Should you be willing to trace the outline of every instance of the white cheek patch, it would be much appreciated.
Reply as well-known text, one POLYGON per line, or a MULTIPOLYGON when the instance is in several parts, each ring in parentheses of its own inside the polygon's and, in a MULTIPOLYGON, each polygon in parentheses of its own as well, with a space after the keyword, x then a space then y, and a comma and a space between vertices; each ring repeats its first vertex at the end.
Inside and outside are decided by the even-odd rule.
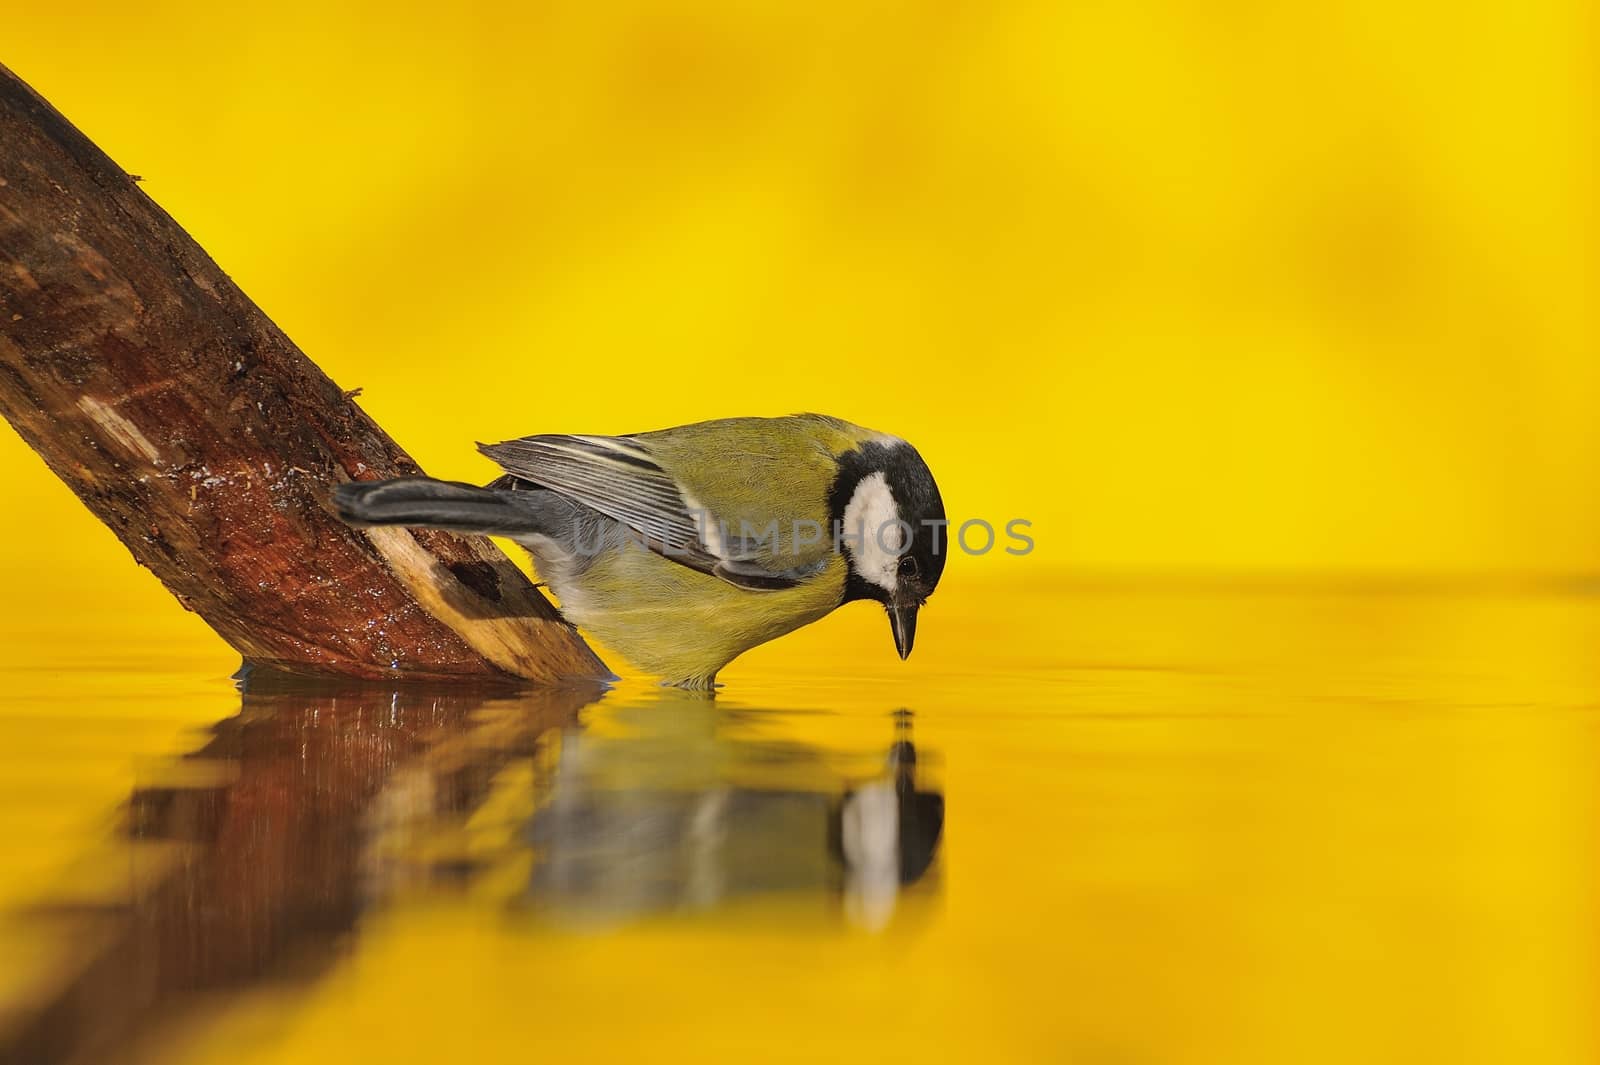
POLYGON ((893 591, 904 527, 896 524, 899 520, 898 506, 882 472, 873 472, 858 483, 844 511, 840 536, 849 546, 853 571, 862 579, 887 591, 893 591))

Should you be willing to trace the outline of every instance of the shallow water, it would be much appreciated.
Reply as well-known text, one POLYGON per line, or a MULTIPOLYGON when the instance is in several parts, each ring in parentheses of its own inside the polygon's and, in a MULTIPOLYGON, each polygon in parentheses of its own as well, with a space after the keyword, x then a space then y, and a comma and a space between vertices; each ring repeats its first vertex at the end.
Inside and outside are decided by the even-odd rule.
POLYGON ((1600 836, 1599 599, 1562 588, 1045 581, 955 586, 929 609, 912 663, 896 663, 882 619, 857 610, 736 663, 714 701, 626 679, 610 690, 534 694, 296 683, 257 675, 236 691, 226 650, 182 614, 103 618, 95 640, 10 621, 0 662, 0 1061, 236 1062, 589 1060, 1246 1062, 1593 1061, 1600 904, 1593 858, 1600 836))

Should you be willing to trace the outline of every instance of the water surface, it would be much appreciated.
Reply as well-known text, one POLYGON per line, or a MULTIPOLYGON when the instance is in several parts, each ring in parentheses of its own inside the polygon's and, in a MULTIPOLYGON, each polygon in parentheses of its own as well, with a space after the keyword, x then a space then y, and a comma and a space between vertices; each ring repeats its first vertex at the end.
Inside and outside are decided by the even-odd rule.
POLYGON ((1600 741, 1595 720, 1600 601, 1566 588, 1044 582, 957 586, 931 605, 912 664, 895 662, 884 621, 868 609, 839 616, 734 665, 714 700, 660 689, 633 677, 610 689, 534 693, 297 682, 256 676, 237 689, 226 652, 182 615, 103 619, 92 641, 9 621, 0 676, 0 1061, 262 1062, 599 1060, 1244 1062, 1593 1061, 1600 741))

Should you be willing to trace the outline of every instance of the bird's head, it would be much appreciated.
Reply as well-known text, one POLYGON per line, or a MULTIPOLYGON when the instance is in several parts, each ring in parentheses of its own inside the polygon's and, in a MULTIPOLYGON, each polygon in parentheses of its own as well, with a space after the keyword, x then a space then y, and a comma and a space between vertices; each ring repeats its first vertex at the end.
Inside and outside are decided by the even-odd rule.
POLYGON ((937 485, 925 462, 912 446, 897 438, 880 436, 840 456, 840 468, 829 500, 834 533, 849 566, 844 601, 870 599, 883 604, 888 614, 897 651, 904 660, 913 648, 918 612, 940 581, 949 547, 944 508, 937 485))

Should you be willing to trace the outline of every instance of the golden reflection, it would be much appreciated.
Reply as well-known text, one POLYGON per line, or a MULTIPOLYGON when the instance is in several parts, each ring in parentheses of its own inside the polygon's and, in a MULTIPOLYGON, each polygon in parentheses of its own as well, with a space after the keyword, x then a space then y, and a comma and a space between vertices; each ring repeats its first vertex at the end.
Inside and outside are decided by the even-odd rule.
MULTIPOLYGON (((881 615, 840 618, 862 641, 836 654, 825 631, 795 635, 812 669, 788 673, 759 653, 713 701, 625 680, 593 701, 541 708, 527 697, 450 690, 283 698, 155 671, 50 671, 61 644, 0 643, 0 823, 9 864, 0 892, 0 1030, 48 1031, 114 1046, 117 1065, 281 1065, 285 1062, 596 1061, 1120 1061, 1183 1065, 1433 1061, 1588 1065, 1600 1047, 1591 1007, 1600 984, 1600 734, 1595 715, 1600 601, 1572 587, 1081 584, 1042 580, 1027 588, 959 584, 929 630, 922 669, 881 670, 881 615), (948 795, 928 870, 895 870, 880 827, 893 789, 897 842, 914 840, 924 795, 948 795), (132 810, 140 839, 104 839, 117 808, 132 810), (1044 622, 995 628, 1001 600, 1044 622), (160 958, 166 976, 140 984, 130 958, 160 958), (160 934, 117 955, 137 926, 160 934), (908 737, 890 709, 914 707, 908 737), (650 883, 629 893, 630 862, 650 883), (582 831, 591 809, 605 832, 582 831)), ((207 645, 162 638, 161 645, 110 644, 131 663, 201 658, 207 645)))

